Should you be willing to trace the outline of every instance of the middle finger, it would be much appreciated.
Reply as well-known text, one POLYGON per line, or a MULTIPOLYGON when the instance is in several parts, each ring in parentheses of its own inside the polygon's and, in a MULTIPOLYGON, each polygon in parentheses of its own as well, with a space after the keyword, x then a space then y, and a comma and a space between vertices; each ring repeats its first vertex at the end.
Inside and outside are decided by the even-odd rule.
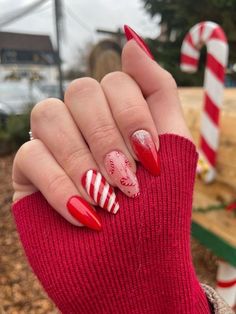
POLYGON ((76 123, 84 137, 91 151, 94 158, 99 166, 100 170, 109 182, 118 187, 128 196, 135 197, 139 195, 139 185, 135 173, 136 167, 135 162, 126 145, 117 127, 112 115, 104 94, 100 85, 96 80, 89 78, 83 78, 74 81, 70 84, 65 94, 65 103, 70 111, 76 123))

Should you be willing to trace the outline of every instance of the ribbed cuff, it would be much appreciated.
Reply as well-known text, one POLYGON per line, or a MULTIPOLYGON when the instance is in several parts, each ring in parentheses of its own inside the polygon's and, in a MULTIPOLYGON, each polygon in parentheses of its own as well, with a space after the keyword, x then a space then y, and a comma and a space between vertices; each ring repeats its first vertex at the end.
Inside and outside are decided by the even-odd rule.
POLYGON ((95 232, 86 228, 75 227, 62 218, 46 201, 39 192, 26 197, 13 205, 13 212, 20 237, 30 264, 49 295, 61 311, 66 314, 81 313, 99 314, 112 313, 130 313, 134 314, 153 313, 177 313, 209 313, 209 306, 204 293, 197 280, 192 264, 190 250, 190 225, 193 189, 197 158, 196 148, 190 141, 177 135, 160 135, 160 151, 161 173, 160 177, 153 177, 140 166, 137 172, 141 193, 141 197, 132 200, 117 190, 117 195, 120 206, 119 213, 114 216, 98 209, 102 220, 103 228, 101 232, 95 232))

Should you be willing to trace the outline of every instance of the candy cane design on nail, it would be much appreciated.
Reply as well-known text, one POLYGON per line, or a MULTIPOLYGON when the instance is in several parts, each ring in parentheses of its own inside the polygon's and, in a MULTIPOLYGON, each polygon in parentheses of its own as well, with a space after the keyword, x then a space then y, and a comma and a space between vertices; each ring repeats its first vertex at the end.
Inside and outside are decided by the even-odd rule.
POLYGON ((131 186, 129 187, 134 186, 135 186, 135 183, 131 182, 129 178, 127 177, 124 178, 123 176, 120 180, 120 183, 125 186, 131 186))
POLYGON ((113 175, 115 170, 115 168, 113 160, 110 160, 110 170, 109 171, 111 175, 113 175))
POLYGON ((100 207, 105 209, 109 212, 116 214, 119 209, 119 205, 116 198, 115 192, 103 176, 98 171, 94 170, 91 169, 86 172, 82 178, 82 184, 88 194, 100 207))
POLYGON ((118 151, 112 151, 105 156, 105 166, 107 171, 111 178, 123 193, 130 197, 136 197, 140 194, 138 182, 136 176, 132 171, 131 169, 131 165, 129 161, 125 156, 124 154, 118 151))
MULTIPOLYGON (((122 177, 120 180, 121 185, 125 186, 129 187, 128 186, 132 187, 133 185, 133 188, 136 184, 136 179, 135 181, 130 179, 128 176, 127 169, 132 167, 131 166, 130 163, 128 159, 125 159, 125 169, 124 169, 126 173, 127 176, 126 177, 122 177)), ((110 163, 110 174, 114 174, 115 168, 114 162, 111 158, 110 163)), ((120 157, 120 153, 118 152, 116 152, 116 157, 118 158, 120 157)))

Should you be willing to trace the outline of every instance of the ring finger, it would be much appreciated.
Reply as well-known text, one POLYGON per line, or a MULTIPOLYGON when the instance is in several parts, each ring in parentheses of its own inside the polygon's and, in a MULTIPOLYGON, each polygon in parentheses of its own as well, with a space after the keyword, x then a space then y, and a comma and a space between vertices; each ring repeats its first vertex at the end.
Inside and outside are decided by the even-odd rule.
POLYGON ((34 138, 38 138, 46 145, 48 149, 69 177, 74 183, 78 190, 84 198, 92 204, 96 204, 112 213, 116 213, 119 207, 115 194, 112 188, 98 170, 98 167, 90 151, 64 103, 56 99, 48 99, 36 105, 33 109, 31 115, 31 128, 34 138))

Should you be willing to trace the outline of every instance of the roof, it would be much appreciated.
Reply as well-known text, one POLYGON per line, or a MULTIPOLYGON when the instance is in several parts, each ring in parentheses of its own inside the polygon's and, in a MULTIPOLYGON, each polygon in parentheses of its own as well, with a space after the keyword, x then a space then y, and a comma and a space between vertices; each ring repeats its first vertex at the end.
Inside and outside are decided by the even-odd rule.
POLYGON ((27 50, 30 51, 30 50, 39 51, 45 51, 52 52, 54 51, 50 37, 46 35, 26 34, 22 33, 0 32, 0 50, 3 49, 27 50))

